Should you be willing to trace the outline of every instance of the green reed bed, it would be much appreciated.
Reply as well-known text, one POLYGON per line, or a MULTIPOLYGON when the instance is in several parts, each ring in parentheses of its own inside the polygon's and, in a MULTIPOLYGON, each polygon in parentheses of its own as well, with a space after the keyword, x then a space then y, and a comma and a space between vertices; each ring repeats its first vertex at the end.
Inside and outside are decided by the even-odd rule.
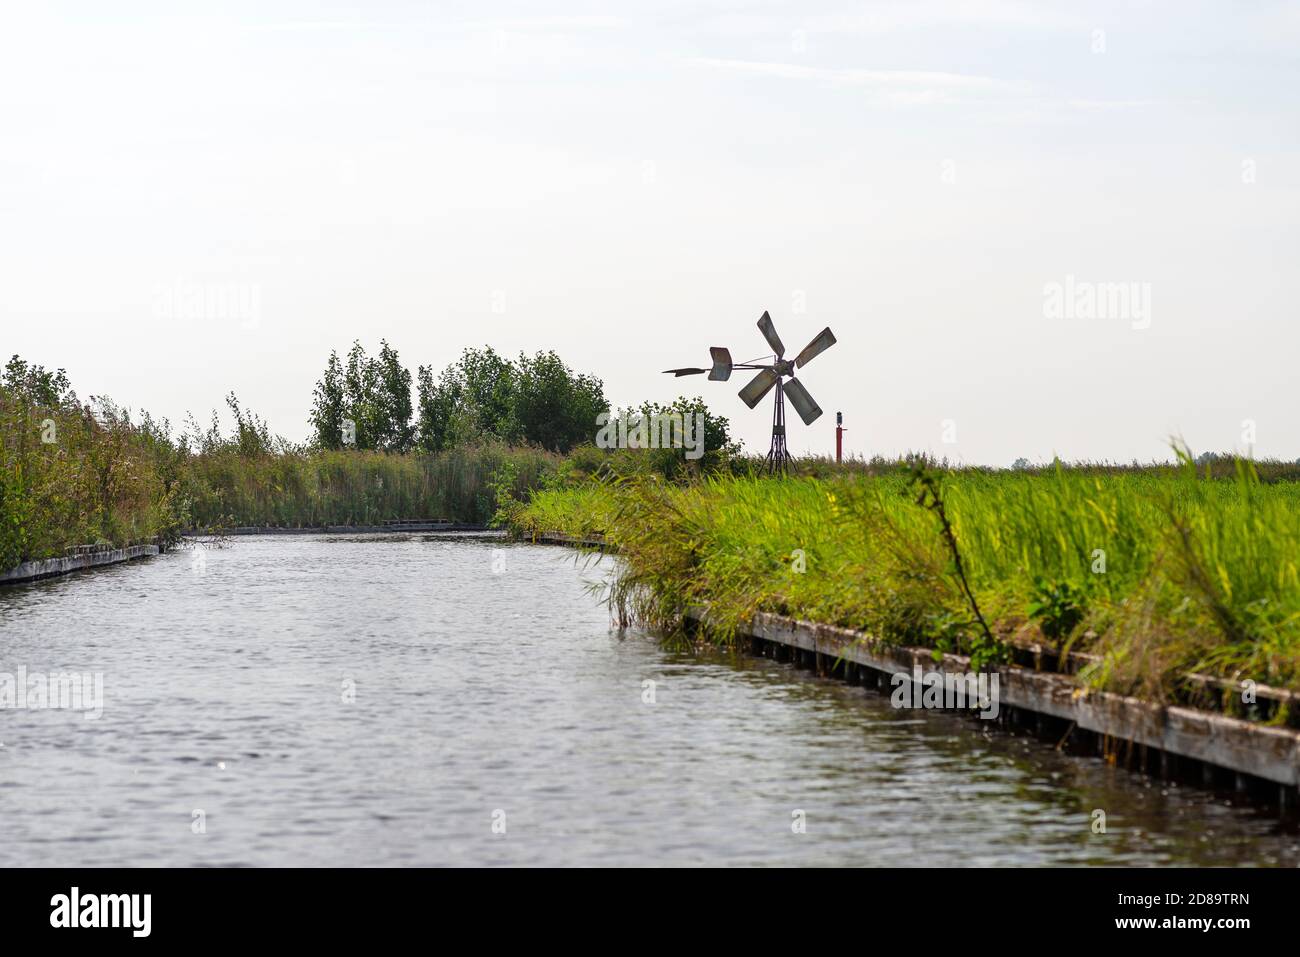
POLYGON ((770 611, 864 630, 885 640, 998 659, 1010 644, 1033 641, 1099 656, 1080 676, 1091 685, 1164 700, 1189 694, 1180 676, 1194 672, 1300 690, 1300 485, 1286 481, 1262 485, 1247 464, 1230 480, 1206 479, 1188 465, 1181 470, 1108 474, 1062 469, 1034 474, 968 471, 943 476, 937 485, 974 599, 997 641, 983 648, 977 620, 935 510, 918 504, 917 476, 900 469, 891 474, 788 479, 714 478, 681 488, 646 479, 540 491, 510 518, 518 533, 604 531, 622 558, 608 597, 623 615, 670 628, 688 605, 709 604, 718 640, 727 641, 756 611, 770 611))
POLYGON ((287 527, 381 523, 391 519, 437 519, 484 524, 495 516, 499 500, 523 497, 554 469, 558 456, 538 450, 485 442, 429 455, 340 450, 243 448, 235 441, 212 442, 198 451, 184 437, 178 440, 146 416, 136 421, 106 400, 84 405, 68 390, 31 388, 0 378, 0 570, 28 561, 60 556, 71 547, 92 544, 120 546, 148 542, 173 545, 185 530, 267 525, 287 527))
POLYGON ((72 402, 38 405, 9 388, 0 387, 0 568, 8 569, 26 561, 60 556, 70 547, 88 544, 127 545, 175 537, 179 527, 171 478, 176 461, 152 427, 132 425, 116 408, 105 404, 94 410, 72 402))
POLYGON ((190 416, 185 433, 174 434, 168 422, 130 411, 104 397, 78 398, 65 372, 34 365, 15 355, 0 368, 0 570, 25 562, 59 556, 71 547, 95 544, 118 546, 147 542, 170 546, 188 529, 219 530, 234 526, 308 527, 326 525, 368 525, 403 519, 442 519, 465 523, 485 523, 561 469, 560 456, 532 446, 511 445, 489 434, 466 436, 455 446, 431 453, 417 452, 411 444, 382 451, 295 444, 272 436, 266 422, 241 404, 232 392, 225 401, 234 421, 233 431, 223 433, 216 412, 206 431, 190 416))
POLYGON ((530 449, 514 449, 494 444, 454 449, 434 455, 396 454, 350 450, 276 453, 249 457, 229 449, 197 455, 187 462, 183 491, 193 524, 201 526, 301 526, 377 524, 389 519, 441 519, 471 523, 486 523, 494 514, 499 483, 514 495, 523 495, 538 484, 541 474, 550 467, 554 456, 530 449))

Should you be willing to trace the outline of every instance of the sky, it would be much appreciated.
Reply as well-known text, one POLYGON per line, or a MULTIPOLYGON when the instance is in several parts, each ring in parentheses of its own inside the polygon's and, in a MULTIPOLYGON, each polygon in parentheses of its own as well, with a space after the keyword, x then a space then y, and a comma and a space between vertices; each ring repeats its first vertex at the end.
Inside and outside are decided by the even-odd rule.
POLYGON ((490 345, 506 355, 554 348, 573 368, 601 376, 615 406, 701 394, 751 450, 767 449, 771 407, 749 411, 735 395, 746 380, 672 379, 660 370, 708 363, 708 346, 727 345, 738 361, 770 353, 754 323, 768 309, 791 355, 827 325, 840 341, 798 375, 827 414, 810 427, 791 419, 794 452, 833 453, 835 411, 844 412, 846 453, 887 456, 920 449, 961 462, 1168 459, 1173 436, 1193 447, 1300 459, 1295 370, 1300 343, 1300 3, 734 2, 476 3, 3 3, 0 14, 0 352, 68 371, 76 389, 180 422, 188 410, 204 421, 230 390, 290 440, 307 439, 311 391, 331 350, 390 341, 409 367, 449 365, 466 346, 490 345))

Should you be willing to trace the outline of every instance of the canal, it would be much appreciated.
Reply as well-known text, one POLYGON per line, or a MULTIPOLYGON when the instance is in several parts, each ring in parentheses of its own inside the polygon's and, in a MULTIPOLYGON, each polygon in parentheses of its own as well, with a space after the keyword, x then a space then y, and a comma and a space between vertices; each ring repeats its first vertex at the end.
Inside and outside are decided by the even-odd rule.
POLYGON ((0 673, 103 673, 102 715, 47 709, 0 710, 0 865, 1002 865, 1300 865, 1300 838, 1233 798, 1160 783, 949 713, 894 711, 885 697, 761 658, 668 651, 645 634, 612 630, 607 611, 587 591, 606 566, 566 550, 463 535, 239 537, 226 549, 186 552, 0 591, 0 673), (1106 834, 1093 833, 1093 811, 1106 814, 1106 834))

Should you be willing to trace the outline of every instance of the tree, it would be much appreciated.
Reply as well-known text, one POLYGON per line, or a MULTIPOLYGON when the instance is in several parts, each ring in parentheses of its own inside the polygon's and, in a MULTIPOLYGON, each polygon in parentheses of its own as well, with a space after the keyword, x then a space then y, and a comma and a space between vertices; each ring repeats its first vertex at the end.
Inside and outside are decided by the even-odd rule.
POLYGON ((359 341, 355 340, 348 354, 343 376, 345 400, 345 420, 351 420, 354 432, 355 446, 360 449, 373 449, 377 447, 376 440, 382 429, 380 421, 381 411, 377 398, 376 380, 377 376, 374 364, 367 356, 359 341))
POLYGON ((336 352, 332 352, 323 377, 316 386, 311 420, 315 428, 317 445, 327 448, 338 448, 349 443, 345 425, 349 420, 353 426, 353 437, 356 448, 398 452, 409 451, 415 434, 412 424, 411 375, 401 364, 398 352, 382 339, 379 355, 373 358, 368 356, 359 341, 354 341, 345 363, 340 363, 336 352))
POLYGON ((463 400, 469 415, 469 426, 479 433, 487 433, 507 441, 519 440, 515 411, 517 369, 511 362, 498 354, 489 345, 480 350, 466 349, 458 363, 463 400))
POLYGON ((322 379, 316 384, 310 421, 315 430, 315 443, 323 448, 338 449, 343 443, 343 421, 345 417, 345 400, 342 369, 337 352, 332 350, 322 379))
MULTIPOLYGON (((432 367, 421 365, 417 371, 417 386, 418 400, 416 426, 416 447, 424 453, 436 453, 450 446, 451 424, 459 396, 452 383, 441 384, 434 381, 432 367)), ((444 371, 444 380, 448 374, 444 371)))
POLYGON ((418 371, 419 414, 417 446, 427 452, 437 452, 487 436, 515 442, 519 437, 513 419, 514 366, 488 346, 480 350, 466 349, 458 360, 444 369, 435 382, 431 367, 421 366, 418 371))
POLYGON ((684 430, 689 424, 693 442, 699 442, 694 423, 703 421, 703 455, 698 458, 688 458, 686 448, 654 448, 647 450, 651 468, 672 481, 689 471, 711 472, 725 465, 729 459, 740 453, 740 444, 731 438, 729 419, 711 412, 701 396, 690 398, 681 396, 668 405, 646 402, 638 410, 629 410, 621 414, 633 421, 642 416, 653 422, 655 416, 669 416, 682 421, 684 430))
POLYGON ((554 351, 538 353, 531 358, 521 353, 518 363, 514 401, 514 418, 520 433, 526 440, 552 451, 565 453, 577 445, 593 441, 598 427, 597 418, 609 408, 603 392, 603 382, 598 378, 582 374, 574 374, 554 351))
POLYGON ((63 368, 51 373, 42 366, 28 363, 15 354, 6 364, 0 382, 5 388, 31 405, 47 409, 78 405, 77 397, 63 368))
POLYGON ((274 450, 274 444, 266 421, 249 409, 245 409, 232 390, 226 397, 226 403, 235 420, 234 443, 240 454, 247 457, 269 454, 274 450))
POLYGON ((410 372, 401 365, 398 354, 385 340, 381 340, 381 347, 378 359, 374 361, 375 372, 374 385, 376 392, 375 402, 378 409, 375 447, 394 452, 406 452, 412 447, 414 428, 411 422, 413 413, 411 395, 412 378, 410 372))
POLYGON ((488 346, 481 349, 468 349, 435 380, 431 368, 421 366, 418 371, 419 414, 418 447, 425 451, 436 452, 487 436, 511 443, 525 442, 563 453, 595 437, 598 416, 608 408, 599 378, 573 373, 554 352, 540 352, 532 357, 521 354, 516 362, 505 359, 488 346))

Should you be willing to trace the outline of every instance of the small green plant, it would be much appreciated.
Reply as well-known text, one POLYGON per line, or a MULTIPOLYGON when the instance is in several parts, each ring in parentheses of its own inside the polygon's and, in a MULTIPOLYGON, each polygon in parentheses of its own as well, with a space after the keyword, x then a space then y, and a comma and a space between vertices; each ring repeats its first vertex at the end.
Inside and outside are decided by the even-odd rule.
POLYGON ((515 496, 515 490, 518 480, 518 469, 513 462, 505 461, 492 473, 488 486, 493 512, 488 524, 493 528, 509 527, 514 521, 515 517, 525 505, 515 496))
POLYGON ((942 611, 926 615, 927 637, 934 647, 934 660, 940 661, 945 653, 960 653, 962 648, 962 640, 966 637, 969 623, 964 617, 948 611, 942 611))
POLYGON ((1044 636, 1058 645, 1070 636, 1083 618, 1086 610, 1086 600, 1082 589, 1067 581, 1051 582, 1040 576, 1035 579, 1033 598, 1028 609, 1029 618, 1037 621, 1044 636))

